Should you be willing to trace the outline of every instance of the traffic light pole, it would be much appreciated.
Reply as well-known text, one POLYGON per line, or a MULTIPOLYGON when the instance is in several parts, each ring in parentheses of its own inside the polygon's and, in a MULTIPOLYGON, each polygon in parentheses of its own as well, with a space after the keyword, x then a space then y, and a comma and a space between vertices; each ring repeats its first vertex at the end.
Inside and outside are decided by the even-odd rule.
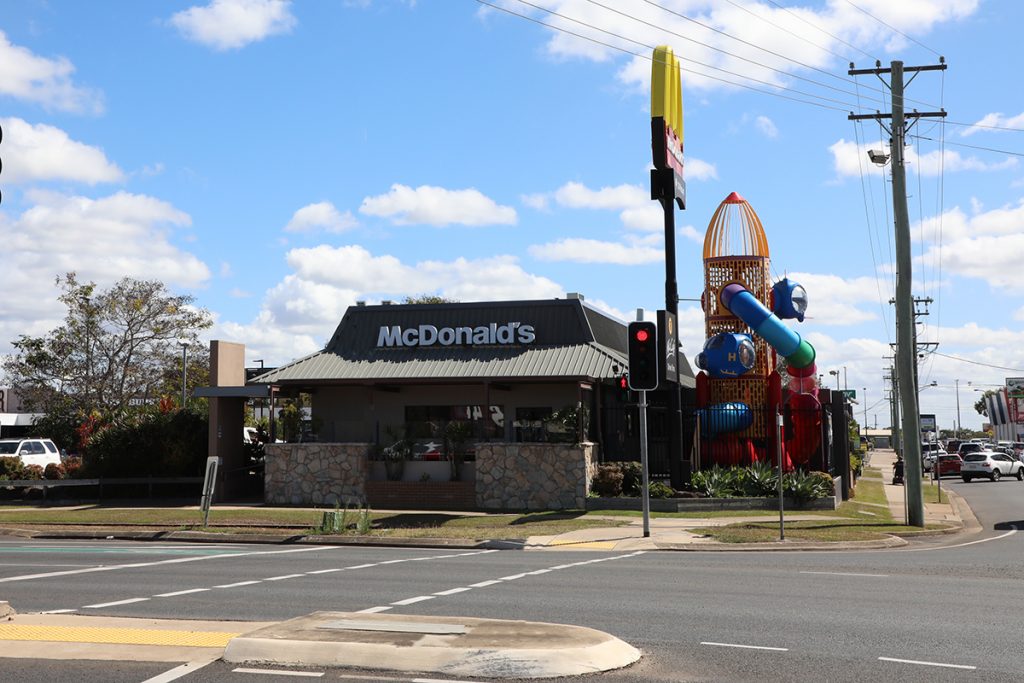
POLYGON ((650 536, 650 527, 649 523, 650 511, 649 488, 648 450, 647 429, 647 391, 641 390, 639 394, 639 402, 638 406, 640 433, 641 466, 642 472, 642 501, 643 535, 646 539, 650 536))

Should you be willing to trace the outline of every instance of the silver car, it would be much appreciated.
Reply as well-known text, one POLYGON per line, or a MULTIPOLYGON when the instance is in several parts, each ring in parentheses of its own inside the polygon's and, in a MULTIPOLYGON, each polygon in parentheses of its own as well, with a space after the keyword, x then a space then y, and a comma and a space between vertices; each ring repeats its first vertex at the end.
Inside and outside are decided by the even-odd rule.
POLYGON ((981 451, 968 454, 964 456, 961 468, 961 477, 964 482, 968 482, 978 477, 985 477, 994 482, 998 480, 1003 476, 1014 476, 1019 480, 1024 481, 1024 464, 1004 453, 989 451, 981 451))

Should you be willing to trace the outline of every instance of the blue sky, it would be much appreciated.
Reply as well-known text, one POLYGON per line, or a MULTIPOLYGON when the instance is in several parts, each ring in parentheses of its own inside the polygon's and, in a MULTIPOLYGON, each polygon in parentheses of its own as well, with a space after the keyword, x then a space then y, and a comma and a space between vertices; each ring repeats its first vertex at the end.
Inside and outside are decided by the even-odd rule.
MULTIPOLYGON (((585 295, 587 301, 624 319, 663 307, 663 237, 658 206, 648 200, 650 61, 468 0, 92 2, 27 0, 7 5, 0 19, 1 237, 6 244, 6 292, 0 307, 0 353, 21 333, 43 333, 62 319, 53 279, 69 269, 104 286, 125 275, 160 279, 216 314, 212 337, 244 342, 251 358, 279 364, 321 348, 348 305, 432 292, 464 301, 585 295)), ((940 347, 921 364, 922 409, 952 427, 959 379, 962 425, 979 427, 975 391, 1024 374, 1024 296, 1015 276, 1024 260, 1024 171, 1018 156, 961 145, 1024 153, 1024 126, 1019 59, 1011 49, 1024 22, 1024 3, 988 0, 841 0, 794 2, 787 0, 492 0, 498 6, 644 56, 657 44, 671 44, 683 63, 688 208, 676 214, 679 296, 701 296, 701 241, 715 207, 733 190, 747 198, 766 226, 774 272, 800 280, 810 292, 809 318, 798 328, 817 348, 819 372, 845 369, 847 386, 867 390, 869 423, 888 426, 881 381, 894 332, 891 205, 887 171, 870 165, 865 150, 886 145, 876 123, 849 123, 848 111, 889 110, 876 77, 847 78, 848 61, 863 69, 898 58, 909 65, 933 64, 944 54, 949 71, 922 73, 908 88, 909 107, 948 110, 950 122, 997 126, 919 124, 907 150, 916 294, 935 299, 919 334, 940 347), (707 74, 758 88, 759 93, 709 78, 707 74)), ((685 300, 680 307, 682 341, 691 359, 703 343, 702 313, 685 300)))

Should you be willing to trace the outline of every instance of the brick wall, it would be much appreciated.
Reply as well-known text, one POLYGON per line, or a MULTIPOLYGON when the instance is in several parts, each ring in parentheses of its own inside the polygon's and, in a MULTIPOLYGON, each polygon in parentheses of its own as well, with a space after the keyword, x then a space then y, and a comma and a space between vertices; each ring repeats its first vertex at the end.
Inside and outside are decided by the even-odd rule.
POLYGON ((435 481, 386 481, 370 480, 365 483, 365 490, 369 504, 374 510, 389 509, 453 510, 475 510, 475 482, 449 481, 445 482, 435 481))

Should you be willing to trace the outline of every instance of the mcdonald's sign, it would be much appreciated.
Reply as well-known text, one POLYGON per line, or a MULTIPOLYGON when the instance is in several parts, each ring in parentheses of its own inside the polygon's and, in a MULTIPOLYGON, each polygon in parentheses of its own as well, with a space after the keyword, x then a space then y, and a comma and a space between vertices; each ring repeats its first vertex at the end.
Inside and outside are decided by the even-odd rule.
POLYGON ((685 193, 683 139, 684 135, 683 112, 679 61, 670 47, 658 46, 654 51, 652 63, 651 96, 651 116, 653 164, 664 178, 671 171, 671 190, 666 189, 665 195, 671 194, 679 204, 681 208, 685 208, 685 193))

